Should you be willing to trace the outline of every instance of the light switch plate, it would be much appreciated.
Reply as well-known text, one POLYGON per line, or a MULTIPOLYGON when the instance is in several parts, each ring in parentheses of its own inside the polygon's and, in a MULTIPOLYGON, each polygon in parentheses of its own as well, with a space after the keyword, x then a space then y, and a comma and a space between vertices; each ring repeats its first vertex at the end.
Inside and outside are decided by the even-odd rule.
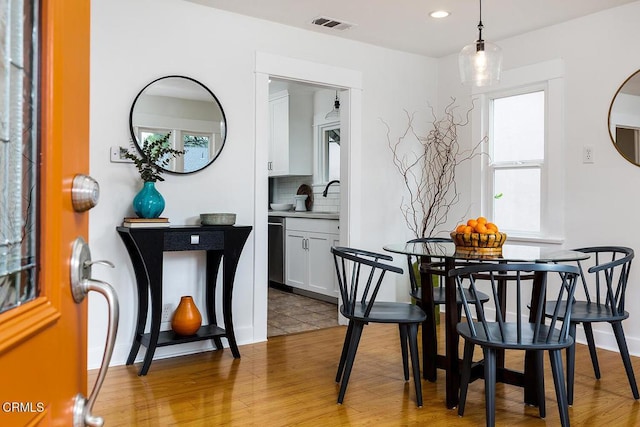
MULTIPOLYGON (((110 161, 112 162, 125 163, 133 163, 133 161, 126 158, 122 156, 122 152, 127 152, 128 149, 126 147, 118 146, 111 146, 110 149, 110 161)), ((131 150, 130 148, 129 151, 131 150)))

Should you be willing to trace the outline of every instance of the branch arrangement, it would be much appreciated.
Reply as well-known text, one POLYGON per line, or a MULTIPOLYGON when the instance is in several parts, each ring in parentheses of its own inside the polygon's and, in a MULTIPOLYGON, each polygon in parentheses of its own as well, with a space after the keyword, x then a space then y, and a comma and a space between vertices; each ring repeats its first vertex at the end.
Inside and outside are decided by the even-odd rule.
POLYGON ((154 135, 146 138, 140 151, 142 156, 126 151, 121 152, 124 157, 133 161, 143 181, 148 182, 164 181, 161 175, 172 159, 185 153, 182 151, 171 148, 170 137, 171 131, 164 136, 158 138, 154 135))
POLYGON ((458 128, 469 124, 469 117, 473 107, 466 111, 462 118, 455 118, 455 98, 445 107, 443 117, 439 118, 431 107, 431 129, 426 136, 419 136, 414 128, 415 113, 410 114, 405 110, 407 118, 407 125, 402 135, 395 140, 392 140, 389 127, 386 123, 388 144, 392 152, 394 165, 400 174, 408 193, 408 198, 403 198, 400 208, 410 230, 418 237, 433 237, 446 222, 451 209, 459 200, 460 196, 456 183, 456 169, 461 164, 483 154, 481 148, 485 138, 467 150, 462 150, 458 141, 458 128), (418 140, 421 148, 418 152, 410 151, 406 154, 405 146, 411 142, 418 140))

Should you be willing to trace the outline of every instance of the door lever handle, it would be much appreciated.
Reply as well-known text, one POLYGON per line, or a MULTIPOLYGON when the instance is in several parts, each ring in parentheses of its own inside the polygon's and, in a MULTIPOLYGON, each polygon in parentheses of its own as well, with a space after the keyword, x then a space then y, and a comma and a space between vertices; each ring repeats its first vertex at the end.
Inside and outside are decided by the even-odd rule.
POLYGON ((93 265, 102 265, 107 266, 115 269, 115 265, 110 261, 106 260, 101 260, 93 261, 87 260, 89 261, 84 261, 83 266, 84 264, 85 268, 90 267, 93 265))
POLYGON ((119 320, 119 305, 116 293, 112 286, 108 283, 103 281, 92 279, 84 279, 82 285, 85 295, 92 291, 100 293, 105 297, 109 309, 107 337, 101 365, 95 383, 88 399, 80 393, 76 395, 76 399, 74 407, 74 427, 82 427, 86 426, 95 427, 102 427, 104 423, 104 418, 92 414, 93 407, 103 384, 113 352, 119 320))
POLYGON ((73 412, 73 427, 101 427, 104 423, 104 419, 90 414, 103 383, 113 352, 119 320, 119 305, 117 296, 115 291, 109 283, 91 278, 91 265, 96 264, 114 267, 113 263, 105 260, 91 261, 90 249, 84 240, 79 236, 74 243, 70 263, 70 275, 71 289, 74 300, 77 304, 81 303, 89 292, 93 291, 102 294, 106 299, 108 306, 108 322, 107 337, 102 361, 96 381, 88 399, 80 393, 76 394, 73 412))

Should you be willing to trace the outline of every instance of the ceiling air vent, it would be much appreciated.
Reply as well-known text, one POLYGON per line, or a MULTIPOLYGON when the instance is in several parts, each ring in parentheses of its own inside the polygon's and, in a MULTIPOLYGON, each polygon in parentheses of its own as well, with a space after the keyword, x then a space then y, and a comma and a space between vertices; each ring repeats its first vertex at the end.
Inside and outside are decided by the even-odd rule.
POLYGON ((355 25, 350 23, 339 21, 335 19, 326 17, 317 17, 312 20, 312 24, 332 29, 337 30, 346 30, 351 28, 355 25))

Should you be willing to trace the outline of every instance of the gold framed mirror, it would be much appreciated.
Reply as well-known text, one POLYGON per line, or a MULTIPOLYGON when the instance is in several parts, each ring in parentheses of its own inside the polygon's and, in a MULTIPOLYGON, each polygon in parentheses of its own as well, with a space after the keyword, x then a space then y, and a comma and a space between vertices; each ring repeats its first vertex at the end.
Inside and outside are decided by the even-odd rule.
POLYGON ((610 106, 608 118, 608 127, 610 136, 613 144, 617 151, 627 160, 635 165, 640 166, 640 69, 626 79, 619 88, 613 98, 610 106))

